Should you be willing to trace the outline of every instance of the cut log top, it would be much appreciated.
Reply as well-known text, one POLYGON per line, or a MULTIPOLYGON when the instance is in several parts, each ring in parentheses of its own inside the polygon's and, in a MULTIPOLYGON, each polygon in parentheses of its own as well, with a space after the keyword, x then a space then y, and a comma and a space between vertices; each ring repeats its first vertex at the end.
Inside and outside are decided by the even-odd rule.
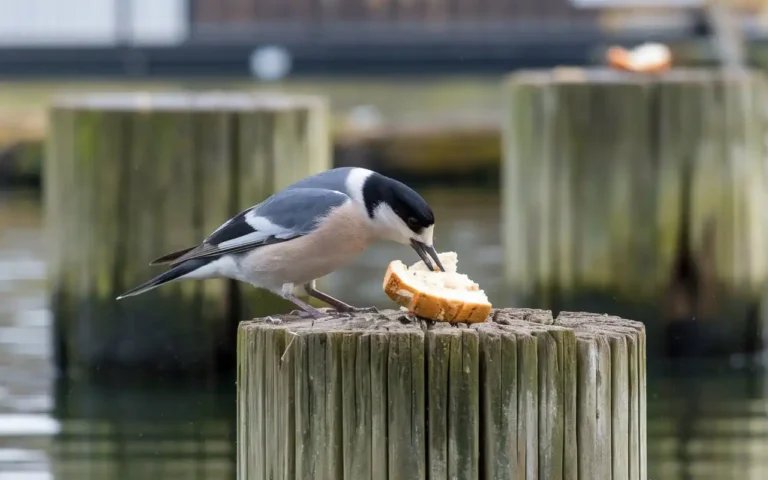
POLYGON ((222 92, 211 91, 207 92, 127 92, 63 95, 54 99, 52 104, 55 109, 125 111, 234 111, 267 110, 280 111, 325 106, 326 101, 323 97, 306 95, 289 95, 276 92, 222 92))
POLYGON ((494 309, 488 321, 469 325, 441 323, 418 319, 396 310, 316 321, 283 315, 280 325, 263 319, 240 323, 238 339, 238 479, 249 480, 285 479, 354 480, 451 479, 646 480, 645 337, 643 324, 607 315, 566 312, 554 319, 550 311, 522 309, 494 309))
POLYGON ((606 68, 557 67, 552 69, 532 70, 524 70, 507 75, 507 83, 518 85, 537 85, 582 83, 628 85, 675 84, 721 82, 740 82, 758 78, 762 78, 763 74, 753 70, 730 70, 712 69, 674 68, 662 73, 635 73, 606 68))
POLYGON ((550 311, 533 309, 494 309, 486 322, 471 324, 450 324, 446 322, 437 322, 417 317, 400 310, 384 310, 379 313, 368 313, 358 314, 351 317, 330 316, 326 319, 316 320, 289 315, 274 317, 282 322, 275 323, 266 319, 258 319, 242 322, 240 328, 244 330, 265 328, 287 330, 293 333, 342 333, 357 332, 361 333, 436 332, 447 334, 468 330, 503 333, 508 332, 524 334, 538 332, 572 330, 577 337, 590 338, 597 336, 634 335, 644 331, 644 325, 640 322, 629 320, 614 316, 581 312, 563 312, 555 319, 550 311))

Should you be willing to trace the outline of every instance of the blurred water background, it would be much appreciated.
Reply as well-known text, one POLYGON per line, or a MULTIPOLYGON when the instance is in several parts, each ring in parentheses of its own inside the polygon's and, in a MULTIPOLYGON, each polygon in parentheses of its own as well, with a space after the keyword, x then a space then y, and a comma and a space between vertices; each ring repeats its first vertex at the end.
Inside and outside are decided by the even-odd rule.
MULTIPOLYGON (((51 370, 51 321, 45 289, 45 241, 40 200, 34 194, 19 192, 0 194, 0 412, 0 480, 158 479, 162 478, 229 479, 234 476, 234 380, 225 378, 216 384, 180 384, 165 376, 137 384, 119 379, 97 387, 74 383, 61 387, 51 370)), ((648 375, 649 469, 651 479, 764 479, 768 473, 768 386, 763 370, 739 360, 699 361, 692 364, 666 363, 652 365, 648 375)), ((439 219, 436 235, 442 249, 458 251, 465 273, 481 280, 494 302, 507 303, 513 293, 495 289, 502 271, 499 263, 498 194, 480 189, 425 189, 439 219)), ((327 290, 344 293, 344 298, 353 303, 389 306, 380 293, 381 268, 392 258, 412 259, 412 251, 382 244, 348 269, 330 276, 327 290)))

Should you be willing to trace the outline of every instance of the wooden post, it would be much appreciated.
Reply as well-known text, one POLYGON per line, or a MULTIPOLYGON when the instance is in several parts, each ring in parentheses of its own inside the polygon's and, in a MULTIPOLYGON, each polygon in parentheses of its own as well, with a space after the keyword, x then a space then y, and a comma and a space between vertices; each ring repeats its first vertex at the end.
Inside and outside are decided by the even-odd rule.
MULTIPOLYGON (((758 336, 743 312, 768 280, 768 232, 763 205, 768 201, 765 131, 766 82, 762 74, 748 71, 674 70, 658 75, 642 75, 607 70, 557 69, 513 74, 505 81, 506 117, 503 132, 503 242, 505 249, 505 276, 513 289, 539 297, 568 299, 580 295, 664 307, 647 313, 649 330, 675 323, 701 329, 701 342, 678 331, 675 335, 695 347, 699 354, 745 351, 744 340, 758 336)), ((565 302, 560 308, 582 308, 565 302)))
POLYGON ((555 321, 549 311, 518 309, 496 310, 487 322, 467 326, 428 322, 404 316, 402 310, 314 321, 284 315, 279 325, 262 319, 241 323, 238 332, 238 478, 244 480, 289 479, 478 479, 646 480, 645 333, 642 323, 601 315, 563 312, 555 321))
POLYGON ((323 99, 299 96, 198 93, 161 94, 99 94, 58 99, 51 109, 45 180, 45 195, 50 252, 50 272, 58 366, 71 372, 109 371, 109 367, 131 367, 143 371, 168 369, 195 372, 233 369, 237 322, 244 314, 283 311, 287 304, 265 295, 251 310, 241 308, 241 285, 220 281, 172 283, 146 294, 115 302, 116 295, 162 271, 162 267, 149 267, 147 262, 165 253, 194 245, 237 212, 260 201, 288 183, 330 167, 327 108, 323 99))

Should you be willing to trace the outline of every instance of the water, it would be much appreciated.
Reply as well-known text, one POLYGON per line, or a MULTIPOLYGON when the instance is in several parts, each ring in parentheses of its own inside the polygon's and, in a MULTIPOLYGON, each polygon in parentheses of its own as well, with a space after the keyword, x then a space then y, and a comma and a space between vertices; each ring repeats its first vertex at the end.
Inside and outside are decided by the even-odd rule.
MULTIPOLYGON (((155 385, 131 385, 116 378, 112 385, 97 387, 57 382, 50 364, 50 315, 46 305, 44 249, 41 204, 33 194, 0 194, 0 480, 166 479, 231 479, 234 475, 234 415, 233 382, 225 381, 223 385, 178 385, 160 377, 155 385)), ((649 465, 650 479, 768 479, 768 384, 764 375, 751 369, 728 366, 697 365, 689 368, 669 367, 650 369, 648 380, 649 465)), ((497 196, 470 192, 427 192, 439 218, 448 220, 438 224, 436 236, 441 250, 457 250, 462 267, 470 276, 481 279, 484 286, 493 286, 501 276, 497 196)), ((415 260, 415 254, 397 246, 382 245, 342 274, 332 275, 325 284, 329 293, 344 292, 344 299, 361 304, 388 305, 381 297, 379 277, 387 259, 415 260)), ((508 292, 488 287, 490 299, 503 305, 515 302, 508 292)))

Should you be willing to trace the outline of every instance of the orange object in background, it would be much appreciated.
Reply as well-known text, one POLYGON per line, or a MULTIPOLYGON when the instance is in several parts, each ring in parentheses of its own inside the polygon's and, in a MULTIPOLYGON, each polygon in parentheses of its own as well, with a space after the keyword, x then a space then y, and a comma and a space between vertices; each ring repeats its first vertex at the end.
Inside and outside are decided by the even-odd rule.
POLYGON ((668 70, 671 66, 671 54, 670 50, 666 45, 655 43, 645 43, 631 50, 627 50, 622 47, 615 46, 608 49, 606 54, 609 65, 613 68, 627 71, 647 73, 656 73, 668 70))

